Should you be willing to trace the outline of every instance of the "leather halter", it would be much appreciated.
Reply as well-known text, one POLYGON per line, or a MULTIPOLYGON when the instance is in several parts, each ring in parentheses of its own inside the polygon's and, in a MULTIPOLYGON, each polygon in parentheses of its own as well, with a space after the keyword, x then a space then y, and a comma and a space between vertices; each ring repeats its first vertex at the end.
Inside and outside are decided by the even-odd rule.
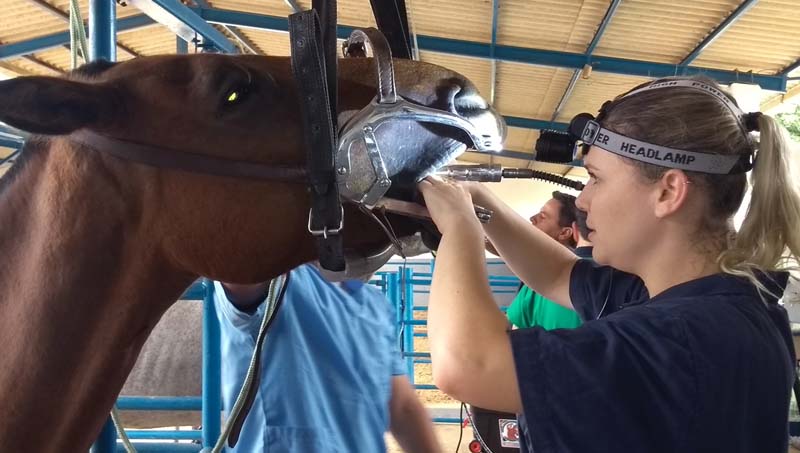
POLYGON ((216 176, 308 184, 308 171, 304 166, 292 165, 272 165, 221 158, 179 150, 137 143, 106 136, 84 129, 73 133, 68 136, 70 140, 118 158, 155 167, 216 176))

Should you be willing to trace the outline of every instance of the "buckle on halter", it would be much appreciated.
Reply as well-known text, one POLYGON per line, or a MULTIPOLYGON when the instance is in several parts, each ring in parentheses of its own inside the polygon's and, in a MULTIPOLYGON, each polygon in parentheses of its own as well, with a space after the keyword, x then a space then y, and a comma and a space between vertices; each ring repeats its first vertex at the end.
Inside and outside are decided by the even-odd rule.
POLYGON ((326 226, 321 229, 316 229, 316 230, 312 228, 313 208, 309 209, 308 223, 307 228, 312 235, 316 237, 322 236, 323 238, 327 239, 329 235, 334 235, 338 234, 342 231, 343 227, 343 223, 344 215, 343 206, 340 206, 341 211, 340 220, 337 228, 329 228, 326 226))

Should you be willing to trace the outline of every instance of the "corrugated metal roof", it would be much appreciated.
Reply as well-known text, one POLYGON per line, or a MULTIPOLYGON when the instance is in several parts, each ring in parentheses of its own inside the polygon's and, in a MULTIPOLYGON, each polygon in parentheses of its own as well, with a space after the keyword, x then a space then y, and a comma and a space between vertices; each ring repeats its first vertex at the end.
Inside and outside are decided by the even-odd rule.
POLYGON ((737 69, 743 71, 753 70, 759 72, 777 73, 800 58, 800 0, 761 0, 706 49, 696 60, 696 65, 725 69, 737 69))
MULTIPOLYGON (((595 55, 677 64, 739 7, 744 0, 622 0, 594 51, 595 55)), ((703 51, 692 65, 762 74, 774 74, 800 59, 800 0, 759 0, 703 51)), ((597 31, 612 0, 498 0, 497 45, 583 54, 597 31)), ((502 61, 496 64, 495 106, 503 115, 549 121, 568 86, 573 70, 502 61)), ((411 29, 417 34, 480 43, 491 42, 493 0, 407 0, 411 29)), ((3 11, 0 15, 0 45, 19 42, 68 29, 64 20, 31 0, 3 0, 3 11)), ((587 79, 580 78, 557 119, 563 123, 579 112, 596 112, 601 103, 648 79, 605 73, 596 68, 587 79)), ((471 79, 485 98, 491 94, 492 65, 488 60, 422 50, 420 59, 456 70, 471 79)), ((69 70, 69 52, 63 47, 41 51, 28 58, 16 58, 0 61, 0 75, 53 74, 53 69, 69 70)), ((176 52, 176 38, 164 26, 157 26, 119 33, 119 42, 137 54, 150 55, 176 52)), ((207 0, 211 8, 285 17, 292 12, 283 0, 207 0)), ((273 55, 288 55, 288 34, 280 32, 240 28, 240 32, 261 52, 273 55)), ((339 0, 339 22, 351 26, 374 26, 369 0, 339 0)), ((510 127, 506 148, 511 151, 531 153, 538 132, 510 127)), ((762 93, 764 106, 772 106, 784 97, 772 93, 762 93)), ((141 13, 135 8, 117 6, 118 19, 141 13)), ((64 12, 68 11, 69 0, 41 0, 64 12)), ((800 85, 791 81, 788 96, 800 95, 800 85)), ((88 0, 79 0, 84 18, 88 16, 88 0)), ((119 60, 130 58, 130 54, 118 49, 119 60)), ((312 0, 300 0, 300 7, 309 8, 312 0)), ((489 157, 470 155, 466 158, 483 160, 489 157)), ((800 68, 793 73, 800 76, 800 68)))
POLYGON ((672 0, 668 2, 648 0, 625 0, 621 4, 599 43, 594 54, 650 61, 677 64, 695 48, 698 43, 738 6, 741 0, 717 0, 713 1, 681 0, 672 0))

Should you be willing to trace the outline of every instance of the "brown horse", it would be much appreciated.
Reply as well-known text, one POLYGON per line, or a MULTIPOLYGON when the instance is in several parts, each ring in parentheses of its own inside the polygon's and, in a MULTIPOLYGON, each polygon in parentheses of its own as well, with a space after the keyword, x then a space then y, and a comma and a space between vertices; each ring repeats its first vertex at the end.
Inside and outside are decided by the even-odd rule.
MULTIPOLYGON (((0 82, 0 120, 37 135, 29 139, 21 159, 0 182, 0 292, 0 449, 4 452, 85 452, 99 431, 148 334, 164 312, 197 276, 242 283, 267 280, 315 257, 314 240, 307 230, 309 203, 306 185, 206 175, 133 163, 76 143, 73 133, 88 130, 117 139, 210 156, 267 164, 305 164, 305 152, 299 105, 288 58, 245 56, 198 55, 143 58, 114 65, 92 65, 65 78, 27 77, 0 82)), ((464 77, 442 68, 420 62, 396 61, 397 93, 416 103, 450 111, 483 125, 489 134, 501 134, 502 122, 464 77)), ((377 91, 370 59, 342 59, 339 71, 339 111, 345 113, 363 108, 377 91)), ((403 129, 403 151, 415 162, 462 151, 466 145, 420 124, 403 129)), ((374 223, 355 209, 346 209, 345 248, 363 252, 385 247, 389 241, 374 223)), ((409 223, 395 222, 399 234, 411 234, 415 228, 409 223)))

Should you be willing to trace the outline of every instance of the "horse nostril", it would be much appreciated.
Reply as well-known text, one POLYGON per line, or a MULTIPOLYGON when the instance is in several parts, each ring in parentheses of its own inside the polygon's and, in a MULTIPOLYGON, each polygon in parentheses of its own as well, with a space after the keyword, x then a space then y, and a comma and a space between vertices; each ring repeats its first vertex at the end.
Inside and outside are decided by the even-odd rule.
POLYGON ((457 86, 452 90, 451 107, 451 112, 458 114, 461 116, 468 117, 472 114, 486 110, 489 106, 486 102, 477 92, 474 88, 470 87, 457 86))

